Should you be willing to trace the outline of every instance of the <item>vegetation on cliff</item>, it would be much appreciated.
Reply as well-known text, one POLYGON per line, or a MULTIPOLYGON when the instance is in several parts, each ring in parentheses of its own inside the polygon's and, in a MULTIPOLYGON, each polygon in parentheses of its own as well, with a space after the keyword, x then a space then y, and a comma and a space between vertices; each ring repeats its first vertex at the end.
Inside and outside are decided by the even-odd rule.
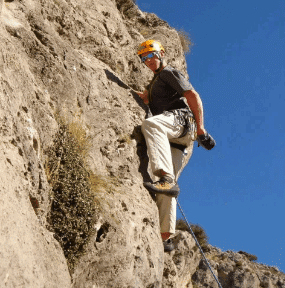
POLYGON ((48 160, 46 164, 46 170, 49 182, 52 188, 51 201, 51 207, 48 219, 49 227, 54 233, 55 237, 59 242, 62 247, 68 262, 70 270, 73 270, 75 262, 82 253, 92 233, 98 206, 95 201, 94 192, 90 178, 91 171, 88 168, 86 161, 90 146, 86 133, 80 124, 75 122, 67 123, 63 118, 58 118, 59 129, 54 138, 53 145, 47 150, 48 160))

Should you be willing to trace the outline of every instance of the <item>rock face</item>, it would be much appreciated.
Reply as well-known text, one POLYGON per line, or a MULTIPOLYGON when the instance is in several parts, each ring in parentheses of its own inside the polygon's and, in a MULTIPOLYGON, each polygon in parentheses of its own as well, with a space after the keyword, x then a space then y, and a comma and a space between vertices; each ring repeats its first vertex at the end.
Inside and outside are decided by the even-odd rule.
MULTIPOLYGON (((186 64, 178 32, 155 15, 141 12, 130 0, 25 0, 0 0, 0 146, 0 202, 0 279, 1 287, 75 287, 129 287, 217 287, 203 262, 192 237, 186 232, 178 232, 174 239, 177 249, 169 254, 163 252, 159 229, 158 214, 155 202, 141 184, 147 177, 147 158, 144 140, 140 131, 140 125, 145 116, 144 105, 137 95, 128 90, 128 86, 141 91, 152 76, 136 55, 136 46, 147 38, 154 38, 161 41, 166 49, 169 63, 186 74, 186 64), (117 180, 97 190, 96 201, 100 203, 93 232, 88 242, 84 254, 76 261, 75 269, 69 272, 63 250, 46 226, 52 203, 51 190, 45 165, 47 160, 46 149, 51 146, 58 130, 57 111, 68 119, 79 121, 91 140, 91 148, 88 157, 88 165, 95 175, 117 180)), ((210 246, 208 256, 224 287, 285 287, 284 275, 276 270, 252 262, 243 254, 222 251, 210 246)))
MULTIPOLYGON (((223 252, 217 248, 209 245, 206 256, 215 274, 217 275, 222 287, 237 288, 258 287, 285 287, 285 280, 284 273, 280 272, 277 268, 268 266, 254 262, 255 256, 242 251, 237 252, 229 251, 223 252)), ((218 286, 206 265, 204 260, 201 260, 195 272, 192 276, 192 280, 193 287, 218 287, 218 286)))

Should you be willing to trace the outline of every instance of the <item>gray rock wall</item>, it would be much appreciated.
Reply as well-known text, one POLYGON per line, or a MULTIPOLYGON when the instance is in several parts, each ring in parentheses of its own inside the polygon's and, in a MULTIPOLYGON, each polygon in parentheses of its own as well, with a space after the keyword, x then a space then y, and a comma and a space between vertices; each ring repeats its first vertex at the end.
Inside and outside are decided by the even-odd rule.
MULTIPOLYGON (((33 0, 4 2, 0 0, 1 21, 0 30, 0 219, 0 284, 4 287, 74 287, 137 287, 216 287, 211 276, 201 261, 201 257, 191 236, 187 232, 177 233, 174 239, 178 249, 165 255, 161 242, 156 204, 141 184, 146 177, 147 158, 144 140, 140 131, 140 125, 145 116, 144 105, 137 95, 131 93, 127 86, 142 90, 152 75, 140 62, 136 54, 136 46, 147 38, 154 38, 161 41, 166 49, 169 63, 186 73, 186 62, 177 32, 154 14, 143 13, 131 1, 97 0, 33 0), (48 214, 52 204, 51 191, 45 166, 47 162, 46 149, 51 146, 58 129, 56 111, 71 121, 81 123, 91 140, 91 147, 87 162, 94 174, 111 182, 99 187, 94 198, 99 204, 93 233, 90 237, 85 254, 78 260, 71 276, 62 249, 46 226, 48 214)), ((246 258, 239 259, 237 253, 226 253, 210 247, 208 255, 215 270, 225 287, 285 287, 282 273, 251 262, 246 258)))
POLYGON ((71 282, 65 259, 62 250, 49 231, 45 229, 45 217, 48 206, 48 197, 49 189, 46 179, 41 157, 42 153, 42 145, 51 135, 50 131, 56 126, 50 107, 36 98, 40 92, 29 66, 26 54, 17 42, 13 42, 16 35, 12 36, 7 31, 16 31, 16 29, 23 29, 18 20, 14 19, 13 12, 9 8, 16 3, 6 2, 2 10, 0 33, 0 138, 0 222, 0 282, 2 287, 69 287, 71 282), (41 207, 33 209, 32 202, 41 202, 41 207))
MULTIPOLYGON (((58 108, 61 114, 72 120, 79 121, 92 139, 92 148, 89 157, 89 164, 95 174, 107 177, 112 176, 118 180, 111 190, 98 192, 97 199, 101 204, 100 219, 96 225, 98 233, 91 239, 86 257, 82 257, 74 274, 74 287, 86 287, 96 285, 100 287, 110 287, 110 283, 140 287, 146 285, 160 285, 162 280, 163 262, 163 249, 159 233, 157 209, 154 202, 142 186, 142 174, 146 175, 145 170, 141 163, 143 140, 139 132, 139 126, 144 117, 144 111, 138 97, 119 85, 115 74, 125 81, 130 78, 137 87, 142 84, 136 83, 135 75, 142 73, 145 79, 151 77, 143 69, 135 55, 135 48, 139 42, 133 40, 125 26, 114 1, 103 2, 86 1, 82 3, 59 1, 13 1, 6 3, 1 16, 2 22, 0 47, 1 51, 1 95, 1 197, 3 204, 1 208, 1 269, 1 282, 10 287, 21 285, 28 287, 70 287, 70 278, 63 252, 51 234, 45 227, 47 214, 50 207, 50 190, 44 168, 46 157, 44 150, 50 145, 57 130, 55 112, 58 108)), ((143 38, 137 31, 135 36, 140 42, 143 38)))
POLYGON ((0 18, 1 16, 3 3, 4 0, 0 0, 0 18))

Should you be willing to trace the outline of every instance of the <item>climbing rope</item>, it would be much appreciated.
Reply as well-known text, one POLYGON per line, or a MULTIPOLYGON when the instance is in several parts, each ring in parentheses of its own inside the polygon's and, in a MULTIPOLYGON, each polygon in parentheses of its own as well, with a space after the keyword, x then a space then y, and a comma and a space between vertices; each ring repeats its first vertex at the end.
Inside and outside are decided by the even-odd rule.
POLYGON ((178 201, 176 198, 178 206, 186 222, 191 234, 193 237, 203 257, 207 265, 216 281, 219 287, 219 288, 223 288, 222 287, 218 279, 214 273, 211 266, 210 265, 207 259, 204 254, 204 253, 191 227, 188 222, 184 213, 178 201))

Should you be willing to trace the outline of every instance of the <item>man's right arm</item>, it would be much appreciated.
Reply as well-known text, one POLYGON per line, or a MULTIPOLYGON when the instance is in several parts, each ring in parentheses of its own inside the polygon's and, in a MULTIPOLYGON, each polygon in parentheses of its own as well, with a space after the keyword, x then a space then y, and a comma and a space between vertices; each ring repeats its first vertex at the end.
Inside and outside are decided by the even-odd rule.
POLYGON ((134 91, 135 93, 139 95, 139 97, 143 100, 146 105, 149 104, 148 93, 147 89, 146 91, 145 89, 144 92, 134 91))

